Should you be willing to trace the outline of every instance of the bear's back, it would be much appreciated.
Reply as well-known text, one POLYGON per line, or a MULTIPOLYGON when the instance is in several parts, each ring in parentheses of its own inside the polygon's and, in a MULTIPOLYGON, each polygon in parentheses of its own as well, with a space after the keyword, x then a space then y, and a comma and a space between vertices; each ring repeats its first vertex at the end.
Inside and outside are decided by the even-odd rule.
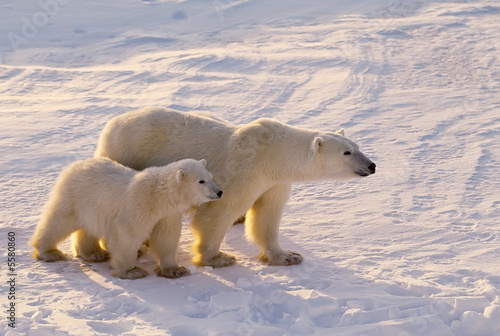
POLYGON ((187 113, 159 107, 149 107, 143 109, 132 111, 113 118, 106 126, 101 135, 95 157, 108 157, 126 166, 139 170, 153 166, 162 166, 181 159, 188 158, 202 159, 208 155, 216 155, 224 151, 224 147, 234 130, 234 126, 221 119, 211 116, 205 113, 187 113))
POLYGON ((74 162, 64 170, 59 179, 56 187, 62 192, 79 195, 79 197, 86 197, 86 195, 103 195, 114 194, 124 191, 137 172, 132 169, 121 165, 107 158, 91 158, 74 162))

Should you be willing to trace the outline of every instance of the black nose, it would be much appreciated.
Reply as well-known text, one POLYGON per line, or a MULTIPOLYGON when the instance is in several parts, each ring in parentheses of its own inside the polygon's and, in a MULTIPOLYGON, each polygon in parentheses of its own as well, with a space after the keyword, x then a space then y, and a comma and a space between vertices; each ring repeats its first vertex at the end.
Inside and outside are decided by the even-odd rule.
POLYGON ((221 189, 217 194, 218 197, 220 198, 222 196, 223 192, 221 189))
POLYGON ((376 169, 376 165, 377 164, 373 163, 367 168, 370 170, 371 174, 374 174, 376 169))

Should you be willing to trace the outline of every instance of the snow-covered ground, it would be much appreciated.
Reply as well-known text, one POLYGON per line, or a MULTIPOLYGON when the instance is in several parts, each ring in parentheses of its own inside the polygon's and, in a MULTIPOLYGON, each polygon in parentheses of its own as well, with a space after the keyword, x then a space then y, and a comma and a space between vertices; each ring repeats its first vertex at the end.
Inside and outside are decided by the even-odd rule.
MULTIPOLYGON (((351 0, 213 0, 108 0, 53 0, 25 1, 1 0, 0 7, 0 153, 1 220, 0 237, 2 281, 2 335, 348 335, 500 335, 500 178, 500 2, 492 0, 351 0), (282 221, 280 238, 284 248, 297 250, 307 258, 301 266, 269 267, 256 260, 257 247, 245 241, 243 225, 231 227, 221 248, 238 256, 238 264, 224 269, 192 266, 190 248, 192 237, 186 220, 178 258, 193 271, 191 276, 173 280, 152 276, 134 281, 112 278, 108 263, 91 265, 76 259, 51 264, 34 261, 29 243, 47 196, 61 170, 71 161, 92 156, 100 130, 111 117, 150 104, 185 110, 207 110, 234 123, 245 123, 259 117, 272 117, 303 128, 334 130, 342 127, 377 164, 377 175, 346 182, 297 184, 282 221), (7 263, 9 234, 15 235, 16 262, 13 277, 7 263), (15 330, 7 325, 11 302, 15 304, 15 330), (15 279, 15 299, 9 295, 11 277, 15 279)), ((137 262, 153 273, 155 259, 148 253, 137 262)), ((66 241, 61 247, 69 253, 71 245, 66 241)))

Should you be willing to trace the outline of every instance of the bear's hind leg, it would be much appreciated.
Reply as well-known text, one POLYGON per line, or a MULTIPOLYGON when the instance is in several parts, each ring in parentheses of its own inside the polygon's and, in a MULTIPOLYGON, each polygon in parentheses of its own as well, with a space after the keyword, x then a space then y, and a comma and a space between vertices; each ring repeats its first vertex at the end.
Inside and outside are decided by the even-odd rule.
POLYGON ((149 227, 153 226, 142 222, 143 226, 135 225, 141 222, 133 217, 131 218, 127 217, 125 218, 118 216, 113 226, 114 228, 110 236, 106 237, 106 247, 110 254, 110 263, 113 269, 112 275, 124 279, 136 279, 148 276, 148 271, 135 266, 137 258, 137 252, 144 241, 148 238, 150 231, 149 227))
POLYGON ((303 259, 299 253, 292 251, 285 251, 280 247, 278 239, 280 221, 285 205, 289 198, 291 185, 285 184, 275 186, 266 191, 254 204, 247 214, 245 223, 247 232, 247 237, 260 246, 261 250, 259 257, 260 260, 271 265, 291 265, 300 264, 303 259))
POLYGON ((182 226, 181 213, 173 213, 157 222, 153 230, 150 239, 150 248, 157 258, 159 263, 158 267, 155 270, 158 276, 162 276, 168 278, 178 278, 190 274, 190 271, 186 267, 178 265, 176 261, 176 254, 180 237, 182 226))
POLYGON ((101 248, 99 241, 99 239, 85 231, 83 228, 74 233, 73 240, 73 251, 75 257, 79 257, 88 262, 103 262, 109 259, 109 255, 107 251, 101 248))
POLYGON ((57 245, 77 229, 76 219, 71 210, 57 204, 52 204, 43 214, 40 222, 36 230, 32 240, 32 244, 34 248, 34 257, 39 260, 50 262, 62 260, 66 259, 66 254, 57 248, 57 245))
POLYGON ((111 254, 110 258, 111 262, 110 262, 113 269, 112 275, 124 279, 136 279, 145 277, 149 274, 147 271, 141 268, 135 266, 137 256, 138 244, 131 244, 129 245, 125 243, 120 244, 113 239, 109 239, 107 246, 111 254))

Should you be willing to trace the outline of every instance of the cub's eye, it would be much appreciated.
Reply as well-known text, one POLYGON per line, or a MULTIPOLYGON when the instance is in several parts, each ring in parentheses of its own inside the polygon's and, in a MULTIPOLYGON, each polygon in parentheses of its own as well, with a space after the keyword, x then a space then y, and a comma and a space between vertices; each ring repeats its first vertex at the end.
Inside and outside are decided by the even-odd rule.
POLYGON ((350 151, 346 151, 342 154, 347 155, 351 155, 351 152, 350 151))
POLYGON ((203 180, 201 180, 200 179, 199 184, 203 184, 206 182, 203 180))

